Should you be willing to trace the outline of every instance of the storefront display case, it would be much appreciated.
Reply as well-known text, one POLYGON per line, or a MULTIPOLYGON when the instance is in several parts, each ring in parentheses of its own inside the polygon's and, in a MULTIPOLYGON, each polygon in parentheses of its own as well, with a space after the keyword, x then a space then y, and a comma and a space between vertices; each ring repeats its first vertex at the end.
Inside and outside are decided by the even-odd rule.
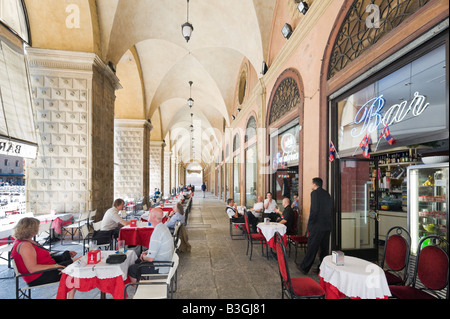
POLYGON ((414 255, 417 251, 417 246, 421 238, 431 235, 438 235, 448 240, 448 201, 449 179, 449 163, 440 163, 409 166, 408 168, 408 225, 411 238, 411 250, 414 255))

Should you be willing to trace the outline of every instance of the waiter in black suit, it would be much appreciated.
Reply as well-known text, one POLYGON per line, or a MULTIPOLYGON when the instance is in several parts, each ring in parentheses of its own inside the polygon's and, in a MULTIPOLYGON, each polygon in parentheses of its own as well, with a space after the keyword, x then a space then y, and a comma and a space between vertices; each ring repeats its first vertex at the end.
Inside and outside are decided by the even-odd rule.
POLYGON ((329 240, 332 227, 331 196, 322 187, 323 182, 321 178, 317 177, 312 179, 313 185, 313 190, 311 193, 311 199, 310 214, 307 229, 309 233, 306 254, 302 262, 298 267, 302 273, 307 274, 312 266, 314 262, 316 254, 320 250, 319 258, 321 263, 325 256, 329 254, 329 240))

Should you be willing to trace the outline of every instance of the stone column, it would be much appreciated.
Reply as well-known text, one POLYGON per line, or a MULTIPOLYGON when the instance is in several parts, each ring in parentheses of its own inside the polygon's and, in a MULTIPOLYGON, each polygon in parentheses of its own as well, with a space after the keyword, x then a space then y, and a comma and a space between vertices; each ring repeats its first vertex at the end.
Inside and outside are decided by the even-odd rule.
POLYGON ((171 177, 171 188, 175 188, 175 189, 180 185, 178 185, 176 177, 177 177, 176 164, 176 156, 174 156, 174 152, 171 152, 171 173, 170 171, 171 177))
POLYGON ((53 209, 59 212, 78 213, 97 209, 97 218, 101 218, 106 209, 110 208, 113 202, 114 152, 114 112, 115 92, 120 86, 118 79, 108 66, 94 53, 27 48, 34 109, 39 147, 38 158, 27 162, 27 210, 39 214, 48 214, 53 209))
POLYGON ((161 193, 163 192, 164 182, 163 174, 164 172, 164 151, 165 143, 162 141, 150 141, 150 156, 149 160, 150 180, 149 184, 150 186, 150 196, 152 197, 154 193, 155 188, 159 189, 161 193))
POLYGON ((115 119, 114 130, 115 147, 114 156, 114 198, 131 199, 143 199, 144 203, 148 203, 149 189, 149 167, 147 164, 149 160, 149 148, 150 132, 152 128, 151 123, 145 120, 125 119, 115 119))
POLYGON ((171 156, 172 152, 164 151, 163 170, 164 168, 163 185, 163 192, 165 197, 171 196, 170 195, 171 187, 171 178, 170 174, 171 170, 171 156))

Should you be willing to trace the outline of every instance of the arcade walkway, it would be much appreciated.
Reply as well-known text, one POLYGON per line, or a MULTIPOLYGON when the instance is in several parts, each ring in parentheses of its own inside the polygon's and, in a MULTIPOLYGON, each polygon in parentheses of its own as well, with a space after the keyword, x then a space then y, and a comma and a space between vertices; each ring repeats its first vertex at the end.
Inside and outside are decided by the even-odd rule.
MULTIPOLYGON (((254 246, 253 254, 251 262, 246 254, 246 240, 231 240, 229 233, 229 221, 225 211, 225 204, 209 193, 203 199, 201 192, 196 192, 187 226, 189 239, 192 249, 190 253, 180 253, 180 263, 178 273, 178 289, 173 299, 281 299, 280 279, 276 260, 272 258, 268 260, 261 255, 260 245, 254 246)), ((15 299, 15 282, 14 278, 0 280, 0 299, 15 299)), ((54 299, 56 295, 57 285, 44 289, 35 289, 32 293, 33 299, 54 299)), ((77 292, 75 296, 76 299, 100 299, 100 293, 97 289, 86 293, 77 292)), ((291 277, 303 276, 294 264, 293 249, 289 262, 291 277)), ((8 269, 2 260, 0 266, 0 278, 11 277, 14 271, 8 269)), ((69 246, 67 239, 63 248, 81 252, 81 246, 75 244, 69 246)), ((309 275, 318 282, 318 277, 312 270, 309 275)), ((298 261, 302 260, 304 252, 299 249, 298 261)), ((106 298, 112 298, 107 293, 106 298)), ((55 250, 62 248, 55 246, 55 250)), ((317 268, 315 264, 312 269, 317 268)))

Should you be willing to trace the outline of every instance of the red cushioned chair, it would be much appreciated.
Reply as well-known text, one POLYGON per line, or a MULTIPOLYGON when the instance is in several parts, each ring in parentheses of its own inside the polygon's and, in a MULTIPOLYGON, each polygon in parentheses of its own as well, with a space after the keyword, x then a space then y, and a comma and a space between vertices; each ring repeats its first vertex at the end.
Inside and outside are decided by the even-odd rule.
POLYGON ((449 298, 448 285, 449 268, 448 241, 438 236, 433 235, 422 238, 419 243, 414 273, 410 284, 402 286, 390 286, 391 293, 395 298, 404 299, 443 299, 443 294, 447 300, 449 298))
POLYGON ((399 226, 394 226, 387 233, 385 243, 384 251, 380 267, 384 270, 388 284, 389 285, 405 285, 408 274, 408 267, 410 255, 410 245, 411 241, 410 236, 407 230, 399 226))
POLYGON ((315 281, 309 277, 301 277, 291 278, 287 262, 286 252, 283 240, 280 234, 277 231, 275 235, 276 241, 276 248, 282 291, 282 300, 285 294, 291 299, 319 298, 324 299, 325 297, 325 292, 323 288, 315 281))
POLYGON ((304 249, 305 253, 306 252, 307 244, 308 239, 307 236, 299 235, 297 235, 298 215, 298 209, 294 209, 294 226, 292 234, 287 234, 288 243, 289 247, 289 255, 290 257, 291 245, 294 246, 295 250, 295 256, 294 260, 296 263, 297 257, 297 252, 299 247, 304 249))
POLYGON ((248 255, 249 248, 250 246, 250 254, 249 258, 251 261, 253 248, 253 243, 260 244, 261 244, 261 249, 263 256, 264 254, 264 245, 266 245, 266 256, 268 256, 267 247, 267 243, 265 238, 263 234, 257 233, 251 233, 250 231, 248 219, 247 215, 247 211, 245 214, 244 212, 245 220, 245 226, 247 241, 247 248, 246 255, 248 255))

